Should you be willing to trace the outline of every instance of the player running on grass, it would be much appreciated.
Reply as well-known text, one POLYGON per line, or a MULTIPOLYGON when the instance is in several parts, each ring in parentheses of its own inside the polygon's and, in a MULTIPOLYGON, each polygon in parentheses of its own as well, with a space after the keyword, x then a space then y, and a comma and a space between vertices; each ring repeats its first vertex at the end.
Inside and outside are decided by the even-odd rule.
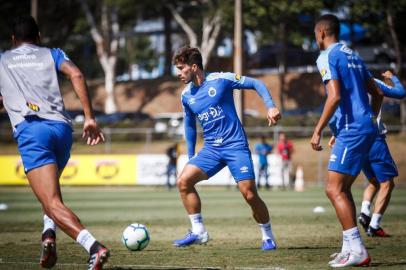
POLYGON ((0 89, 5 109, 8 113, 29 184, 42 206, 44 213, 44 229, 42 235, 42 249, 40 261, 41 266, 47 268, 53 267, 57 261, 56 246, 56 225, 85 248, 90 254, 88 263, 91 270, 101 269, 109 256, 109 251, 94 238, 84 227, 77 216, 63 204, 59 182, 59 178, 70 156, 70 151, 72 143, 72 132, 71 121, 66 114, 58 83, 57 72, 61 72, 69 78, 84 108, 85 120, 83 130, 83 136, 89 145, 95 145, 104 140, 103 135, 96 124, 85 81, 81 72, 68 58, 62 50, 39 47, 40 37, 38 26, 32 17, 18 17, 13 27, 12 40, 14 48, 4 53, 0 60, 0 89))
POLYGON ((317 60, 317 64, 327 91, 327 99, 321 116, 315 128, 311 141, 312 148, 317 151, 323 150, 320 144, 321 133, 333 114, 337 119, 337 136, 335 145, 332 149, 328 167, 328 178, 326 186, 326 193, 333 205, 343 230, 343 244, 341 252, 328 264, 332 267, 339 267, 369 265, 371 260, 363 243, 357 226, 355 205, 350 188, 364 164, 368 156, 369 150, 374 142, 378 132, 374 115, 377 115, 383 98, 373 79, 360 58, 350 49, 343 44, 337 43, 340 29, 340 22, 334 15, 326 14, 317 19, 315 27, 315 33, 316 41, 321 51, 320 55, 317 60), (368 99, 367 90, 371 93, 372 110, 368 99))
MULTIPOLYGON (((387 131, 386 127, 381 120, 381 112, 377 118, 379 133, 372 147, 369 151, 368 159, 362 170, 367 178, 369 182, 364 191, 360 214, 358 220, 363 227, 368 236, 372 236, 383 237, 388 236, 380 226, 381 219, 390 201, 392 191, 394 187, 394 183, 393 178, 399 175, 394 161, 391 155, 385 139, 387 131), (376 194, 378 194, 375 203, 374 212, 371 219, 371 213, 370 206, 376 194)), ((391 71, 387 71, 382 74, 385 82, 375 78, 376 83, 386 97, 390 97, 398 99, 402 99, 406 96, 406 92, 404 88, 397 77, 393 75, 391 71)), ((335 133, 335 122, 334 120, 329 123, 334 135, 335 133)), ((333 135, 328 145, 333 146, 335 142, 335 138, 333 135)))
POLYGON ((185 131, 189 161, 178 178, 177 184, 182 201, 191 221, 192 229, 184 238, 173 241, 174 245, 179 247, 205 243, 209 240, 209 236, 205 228, 201 211, 201 200, 194 186, 199 182, 207 179, 214 175, 227 165, 230 170, 241 193, 252 210, 254 219, 258 222, 262 232, 262 250, 272 250, 276 248, 267 207, 258 194, 255 185, 255 175, 251 156, 245 132, 237 116, 233 98, 233 89, 255 89, 264 101, 268 109, 267 118, 271 126, 281 118, 279 111, 273 103, 271 96, 263 83, 255 79, 230 73, 205 73, 202 63, 202 57, 198 49, 186 46, 177 51, 173 58, 173 62, 177 69, 179 79, 187 85, 181 96, 184 111, 185 131), (204 147, 195 155, 196 133, 196 118, 198 119, 203 130, 204 140, 204 147))

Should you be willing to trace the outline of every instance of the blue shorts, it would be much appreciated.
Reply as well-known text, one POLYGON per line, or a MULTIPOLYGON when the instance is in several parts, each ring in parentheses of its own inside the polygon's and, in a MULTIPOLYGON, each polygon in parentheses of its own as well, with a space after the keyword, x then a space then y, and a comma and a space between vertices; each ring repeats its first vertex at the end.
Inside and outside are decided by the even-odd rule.
POLYGON ((14 137, 18 143, 18 147, 26 173, 33 169, 49 164, 56 164, 60 172, 64 169, 70 157, 70 151, 72 144, 72 128, 66 123, 59 121, 46 120, 36 117, 27 117, 26 120, 17 125, 14 137))
POLYGON ((328 168, 329 171, 334 171, 339 173, 357 176, 360 172, 366 161, 368 157, 369 151, 373 143, 377 136, 376 132, 365 134, 361 134, 345 135, 339 134, 332 149, 329 161, 328 168))
POLYGON ((376 178, 377 181, 381 183, 391 179, 398 176, 397 168, 393 159, 391 155, 388 147, 384 137, 378 136, 374 142, 369 152, 368 158, 362 170, 365 175, 368 179, 376 178))
POLYGON ((188 163, 195 166, 199 168, 207 174, 209 178, 214 175, 227 165, 232 175, 236 182, 243 180, 255 180, 255 176, 251 154, 251 153, 248 147, 239 149, 226 149, 210 147, 204 146, 194 157, 190 159, 188 163))

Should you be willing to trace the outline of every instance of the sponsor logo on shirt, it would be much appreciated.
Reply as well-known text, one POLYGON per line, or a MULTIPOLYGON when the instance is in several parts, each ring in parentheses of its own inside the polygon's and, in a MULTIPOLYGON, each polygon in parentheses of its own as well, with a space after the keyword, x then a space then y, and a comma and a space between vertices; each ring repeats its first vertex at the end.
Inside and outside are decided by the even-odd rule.
POLYGON ((240 172, 243 173, 248 173, 248 167, 246 166, 244 166, 240 168, 240 172))
POLYGON ((353 52, 351 49, 346 46, 342 46, 340 49, 341 51, 348 54, 352 54, 353 52))
POLYGON ((211 97, 214 97, 216 94, 216 89, 214 87, 210 87, 208 91, 208 95, 211 97))
POLYGON ((334 154, 331 155, 329 160, 331 161, 329 162, 335 162, 337 158, 338 157, 334 154))
POLYGON ((224 118, 223 109, 219 106, 215 106, 217 107, 209 107, 208 111, 198 114, 198 118, 202 125, 204 125, 220 119, 224 118))
POLYGON ((19 54, 27 54, 35 51, 39 51, 38 50, 37 48, 31 48, 26 46, 22 46, 18 48, 17 48, 11 51, 14 53, 19 54))
POLYGON ((38 105, 28 102, 26 103, 27 107, 36 112, 40 111, 40 107, 38 105))

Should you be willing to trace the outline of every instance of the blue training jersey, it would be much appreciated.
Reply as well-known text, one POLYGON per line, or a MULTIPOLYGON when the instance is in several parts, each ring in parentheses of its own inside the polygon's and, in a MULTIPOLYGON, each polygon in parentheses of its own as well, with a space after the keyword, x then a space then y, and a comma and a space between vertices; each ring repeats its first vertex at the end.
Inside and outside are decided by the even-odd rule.
POLYGON ((262 142, 255 145, 255 153, 258 154, 259 160, 260 165, 266 165, 268 164, 267 159, 268 154, 272 151, 272 146, 266 143, 262 143, 262 142))
POLYGON ((317 65, 323 81, 325 85, 331 80, 338 80, 340 84, 340 90, 341 98, 338 107, 334 114, 337 121, 337 134, 343 132, 346 134, 366 134, 376 131, 376 126, 373 113, 369 103, 366 86, 366 81, 372 76, 366 68, 363 62, 353 51, 343 44, 336 43, 331 45, 325 50, 321 52, 317 60, 317 65))
POLYGON ((195 86, 191 81, 186 87, 182 94, 181 98, 184 112, 185 134, 188 150, 188 155, 190 159, 195 153, 196 136, 196 117, 199 122, 203 130, 204 141, 206 146, 229 148, 235 148, 248 147, 247 137, 237 114, 234 103, 233 94, 233 89, 255 89, 262 98, 268 108, 274 107, 273 101, 266 87, 261 81, 248 77, 237 75, 233 73, 212 73, 206 74, 206 78, 200 86, 195 86))
MULTIPOLYGON (((376 84, 382 91, 385 97, 388 97, 398 99, 402 99, 406 97, 406 91, 405 89, 397 77, 393 75, 391 78, 393 85, 394 86, 390 86, 386 84, 382 81, 378 79, 374 78, 374 80, 376 84)), ((380 112, 377 118, 378 129, 380 135, 385 135, 387 132, 386 126, 381 120, 381 112, 380 112)), ((338 135, 337 134, 337 120, 334 116, 330 119, 329 124, 329 126, 334 136, 338 135)))

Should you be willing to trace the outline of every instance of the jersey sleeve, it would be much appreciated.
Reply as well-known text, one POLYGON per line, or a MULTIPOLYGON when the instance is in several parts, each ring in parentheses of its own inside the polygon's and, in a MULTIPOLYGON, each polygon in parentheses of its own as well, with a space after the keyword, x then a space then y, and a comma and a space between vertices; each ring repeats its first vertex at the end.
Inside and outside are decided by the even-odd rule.
POLYGON ((233 89, 254 89, 260 96, 263 100, 267 108, 271 108, 275 107, 271 96, 267 88, 263 82, 259 80, 250 77, 242 76, 239 75, 234 73, 223 73, 222 78, 227 81, 228 85, 233 89))
POLYGON ((336 138, 337 134, 337 118, 334 114, 330 119, 328 123, 328 125, 332 133, 336 138))
POLYGON ((64 51, 58 48, 52 48, 51 50, 51 54, 53 59, 55 63, 55 67, 58 72, 60 71, 60 65, 65 61, 70 61, 70 60, 64 51))
POLYGON ((382 81, 378 79, 374 79, 377 86, 381 89, 384 94, 384 96, 397 99, 402 99, 406 97, 406 93, 405 89, 397 77, 393 75, 391 79, 394 85, 393 87, 390 86, 386 84, 382 81))
POLYGON ((182 103, 184 114, 184 120, 185 136, 187 147, 187 151, 189 159, 193 157, 195 153, 195 149, 197 134, 196 125, 196 121, 194 113, 192 112, 188 106, 184 101, 183 96, 182 97, 182 103))
POLYGON ((336 58, 332 55, 328 53, 325 53, 320 55, 317 61, 317 66, 322 78, 323 81, 326 85, 329 80, 337 80, 339 79, 338 66, 338 62, 336 58))

